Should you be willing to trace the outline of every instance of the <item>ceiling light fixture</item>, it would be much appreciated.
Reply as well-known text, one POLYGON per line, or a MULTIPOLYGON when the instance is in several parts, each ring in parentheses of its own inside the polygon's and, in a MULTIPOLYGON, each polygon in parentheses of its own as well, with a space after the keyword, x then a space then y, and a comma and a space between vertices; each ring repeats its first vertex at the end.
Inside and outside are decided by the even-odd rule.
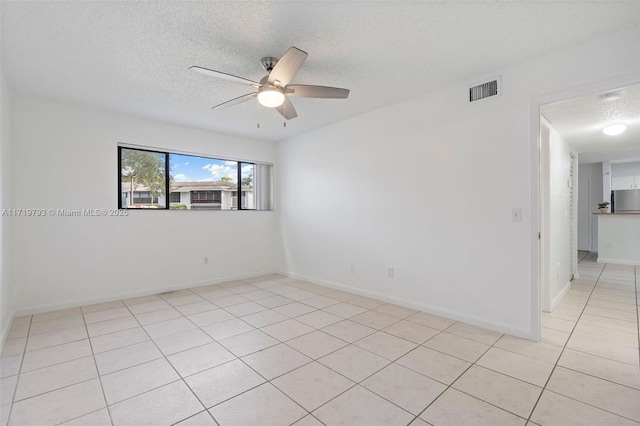
POLYGON ((603 128, 603 133, 607 135, 612 136, 618 135, 622 133, 627 129, 626 125, 622 124, 612 124, 614 125, 605 126, 607 127, 603 128))
POLYGON ((260 104, 266 107, 273 108, 277 107, 283 104, 285 97, 282 90, 276 87, 273 86, 269 87, 265 87, 260 90, 257 97, 260 104))

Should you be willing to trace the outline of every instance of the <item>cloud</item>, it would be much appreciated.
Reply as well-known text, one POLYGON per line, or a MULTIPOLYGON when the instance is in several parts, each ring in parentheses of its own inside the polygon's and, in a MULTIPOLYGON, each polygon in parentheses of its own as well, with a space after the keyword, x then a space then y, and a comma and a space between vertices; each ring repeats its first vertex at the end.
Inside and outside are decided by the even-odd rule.
POLYGON ((174 181, 179 182, 184 182, 189 181, 188 177, 184 174, 177 174, 173 176, 174 181))
POLYGON ((237 163, 238 162, 234 161, 225 160, 224 163, 227 166, 236 166, 237 168, 237 163))
POLYGON ((254 165, 245 165, 247 166, 243 166, 241 169, 242 174, 253 173, 254 169, 254 165))
POLYGON ((189 165, 189 162, 188 161, 184 163, 185 166, 189 165))
MULTIPOLYGON (((227 165, 213 164, 207 164, 201 168, 208 171, 211 173, 211 180, 220 180, 222 177, 227 176, 231 178, 235 182, 237 179, 236 173, 236 169, 232 168, 227 165)), ((237 163, 233 162, 234 166, 237 163)))

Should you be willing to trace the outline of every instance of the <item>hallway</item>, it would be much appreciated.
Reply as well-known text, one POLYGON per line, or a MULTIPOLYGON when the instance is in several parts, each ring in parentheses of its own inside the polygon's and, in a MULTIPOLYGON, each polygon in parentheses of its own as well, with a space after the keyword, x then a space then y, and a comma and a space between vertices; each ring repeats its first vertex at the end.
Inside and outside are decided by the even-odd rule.
POLYGON ((580 278, 573 281, 571 289, 553 313, 542 313, 542 342, 563 346, 562 352, 531 419, 542 424, 571 424, 584 422, 591 424, 617 424, 616 419, 624 424, 623 419, 608 418, 597 408, 638 421, 640 420, 640 391, 638 313, 638 266, 596 263, 597 253, 578 252, 578 270, 580 278), (563 420, 563 411, 568 415, 563 420))

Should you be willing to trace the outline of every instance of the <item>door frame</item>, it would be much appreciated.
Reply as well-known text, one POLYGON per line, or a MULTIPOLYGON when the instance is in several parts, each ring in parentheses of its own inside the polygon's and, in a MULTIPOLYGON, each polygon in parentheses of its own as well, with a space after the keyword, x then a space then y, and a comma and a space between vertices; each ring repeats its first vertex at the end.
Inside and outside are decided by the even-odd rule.
POLYGON ((571 251, 570 255, 571 269, 571 280, 575 279, 579 279, 579 274, 577 266, 578 236, 578 191, 577 193, 579 176, 578 167, 578 153, 574 152, 572 148, 570 152, 570 158, 572 171, 570 185, 570 202, 571 210, 570 214, 571 220, 571 239, 570 243, 571 251))
POLYGON ((530 115, 529 119, 530 137, 530 199, 531 211, 530 234, 530 257, 531 323, 530 340, 537 341, 541 340, 541 328, 542 286, 541 282, 543 263, 540 259, 545 259, 544 245, 540 242, 546 238, 549 232, 548 227, 540 221, 544 214, 543 209, 548 209, 549 199, 541 200, 541 194, 542 178, 546 179, 541 172, 542 166, 540 148, 540 140, 541 122, 540 107, 543 105, 601 92, 640 83, 640 71, 613 78, 599 81, 532 98, 530 98, 530 115))
MULTIPOLYGON (((581 186, 580 181, 586 182, 588 191, 587 192, 587 207, 591 206, 591 178, 578 178, 578 216, 580 216, 580 211, 579 207, 580 199, 579 193, 581 186)), ((590 213, 588 216, 588 251, 591 252, 593 248, 593 217, 590 213)), ((578 250, 580 250, 580 247, 578 243, 578 250)))

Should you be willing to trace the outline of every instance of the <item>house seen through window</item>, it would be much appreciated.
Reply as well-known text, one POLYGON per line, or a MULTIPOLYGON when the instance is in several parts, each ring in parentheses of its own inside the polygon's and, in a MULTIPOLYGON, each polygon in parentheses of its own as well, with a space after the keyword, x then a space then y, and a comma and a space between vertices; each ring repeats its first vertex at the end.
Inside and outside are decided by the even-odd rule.
POLYGON ((269 165, 139 149, 119 147, 119 166, 120 172, 119 191, 120 195, 119 208, 136 209, 222 210, 270 210, 271 206, 270 192, 271 166, 269 165))

